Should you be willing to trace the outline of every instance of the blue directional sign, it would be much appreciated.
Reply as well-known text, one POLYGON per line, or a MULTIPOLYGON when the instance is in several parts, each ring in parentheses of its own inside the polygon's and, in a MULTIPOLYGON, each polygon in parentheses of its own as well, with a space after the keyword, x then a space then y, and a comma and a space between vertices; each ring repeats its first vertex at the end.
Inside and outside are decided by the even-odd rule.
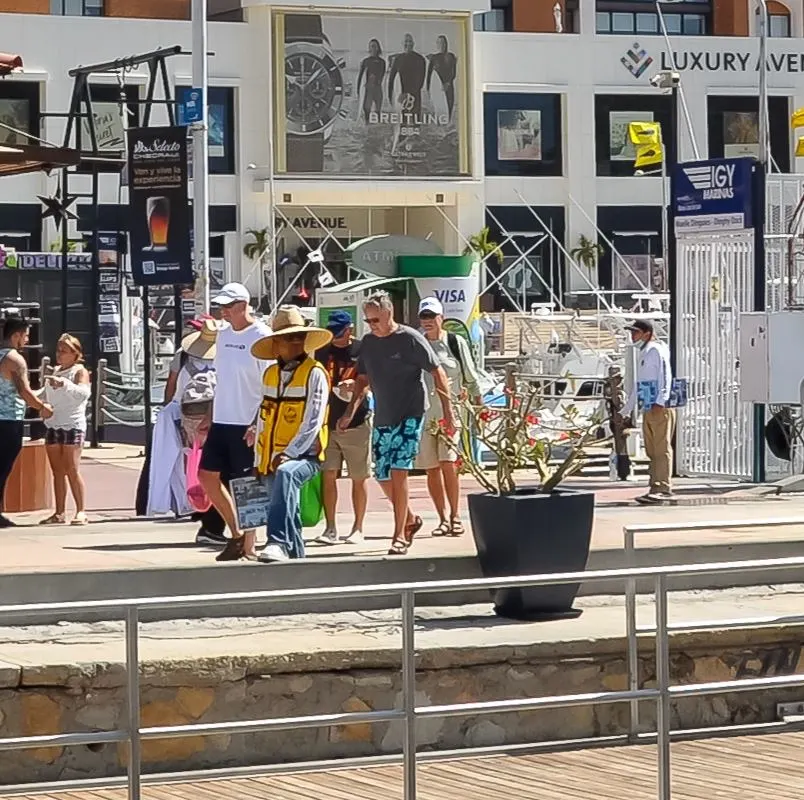
POLYGON ((203 110, 204 106, 202 89, 196 88, 185 88, 179 90, 178 97, 178 124, 184 126, 203 120, 203 110))
POLYGON ((752 201, 753 173, 757 162, 753 158, 743 157, 682 163, 675 167, 673 178, 673 207, 676 234, 686 234, 742 230, 753 226, 752 201))

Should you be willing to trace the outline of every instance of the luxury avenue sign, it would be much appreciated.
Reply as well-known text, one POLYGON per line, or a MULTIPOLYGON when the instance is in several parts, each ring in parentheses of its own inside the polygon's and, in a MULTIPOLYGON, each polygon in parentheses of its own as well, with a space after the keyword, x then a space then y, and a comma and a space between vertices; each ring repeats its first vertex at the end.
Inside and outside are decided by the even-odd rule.
MULTIPOLYGON (((658 56, 657 69, 686 72, 724 73, 722 72, 745 73, 759 72, 760 61, 755 53, 725 50, 673 50, 672 54, 663 50, 658 56)), ((769 72, 781 74, 804 74, 804 52, 797 53, 772 53, 767 55, 766 64, 769 72)), ((637 79, 641 77, 655 61, 654 57, 638 43, 634 43, 625 53, 620 60, 624 67, 637 79)))

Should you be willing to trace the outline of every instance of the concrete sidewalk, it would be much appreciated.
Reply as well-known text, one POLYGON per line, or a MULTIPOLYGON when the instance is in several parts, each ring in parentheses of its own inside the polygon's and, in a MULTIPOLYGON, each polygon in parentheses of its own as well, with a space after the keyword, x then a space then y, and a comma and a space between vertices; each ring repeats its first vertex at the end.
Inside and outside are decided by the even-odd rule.
MULTIPOLYGON (((214 551, 194 544, 196 524, 169 520, 113 522, 105 520, 84 527, 35 525, 0 531, 0 574, 202 566, 214 565, 214 551)), ((697 521, 761 520, 773 517, 804 517, 804 495, 784 495, 759 501, 734 501, 727 504, 652 507, 608 505, 597 508, 592 545, 593 550, 620 550, 623 545, 622 527, 627 524, 656 523, 670 524, 697 521)), ((739 531, 722 528, 678 534, 645 534, 637 538, 637 548, 726 544, 738 544, 798 541, 804 537, 804 531, 798 526, 768 529, 748 528, 739 531)), ((351 558, 370 559, 386 557, 392 528, 392 515, 386 503, 384 508, 369 512, 364 546, 320 546, 309 543, 307 559, 351 558)), ((413 500, 413 508, 424 517, 425 523, 410 552, 412 556, 424 558, 474 556, 476 552, 470 531, 462 537, 431 537, 430 532, 438 522, 429 506, 429 500, 419 497, 413 500)), ((340 530, 348 530, 352 520, 348 513, 340 513, 339 521, 340 530)), ((321 527, 305 532, 311 540, 321 531, 321 527)))

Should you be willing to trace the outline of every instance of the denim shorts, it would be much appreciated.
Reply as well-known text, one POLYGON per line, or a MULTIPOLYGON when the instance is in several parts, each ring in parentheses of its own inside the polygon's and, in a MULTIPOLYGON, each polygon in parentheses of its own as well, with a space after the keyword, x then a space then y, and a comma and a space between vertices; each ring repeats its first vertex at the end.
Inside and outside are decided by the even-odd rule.
POLYGON ((78 429, 61 429, 47 428, 45 435, 45 441, 47 445, 83 446, 85 439, 85 432, 78 429))
POLYGON ((375 477, 382 482, 390 479, 391 470, 400 470, 409 471, 413 469, 419 449, 423 425, 423 417, 410 417, 404 419, 398 424, 394 426, 375 426, 373 433, 372 443, 375 477))

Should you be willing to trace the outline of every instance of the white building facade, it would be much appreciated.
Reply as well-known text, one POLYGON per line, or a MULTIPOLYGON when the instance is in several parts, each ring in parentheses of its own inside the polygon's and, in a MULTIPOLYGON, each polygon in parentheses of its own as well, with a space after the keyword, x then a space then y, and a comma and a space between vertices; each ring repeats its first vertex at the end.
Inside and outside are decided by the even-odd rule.
MULTIPOLYGON (((439 0, 437 13, 427 0, 364 0, 365 8, 345 8, 332 0, 320 0, 315 5, 287 2, 280 8, 252 2, 244 9, 245 22, 209 23, 210 103, 214 108, 210 148, 210 254, 225 263, 225 278, 247 280, 255 291, 263 289, 261 273, 242 252, 247 230, 270 228, 272 197, 276 207, 277 255, 303 261, 303 251, 322 245, 335 277, 344 279, 342 249, 368 235, 390 233, 433 239, 446 253, 460 253, 469 237, 487 224, 516 268, 488 294, 487 308, 506 308, 557 299, 572 302, 572 292, 598 283, 607 288, 627 288, 629 277, 617 273, 607 246, 596 271, 587 274, 569 267, 567 254, 583 235, 596 240, 598 228, 650 282, 652 260, 662 252, 662 189, 660 177, 634 175, 633 154, 623 135, 629 120, 659 120, 671 148, 670 98, 651 86, 649 77, 676 64, 682 76, 683 101, 678 124, 678 159, 702 158, 756 153, 758 40, 754 38, 676 37, 671 42, 675 63, 662 36, 623 37, 594 34, 593 4, 582 4, 581 34, 473 33, 472 16, 489 10, 488 0, 439 0), (410 109, 399 107, 406 86, 414 100, 410 109), (397 123, 411 113, 415 131, 397 123), (315 72, 330 70, 324 83, 315 72)), ((191 49, 189 22, 2 14, 3 48, 22 54, 26 71, 0 81, 0 122, 36 133, 52 144, 61 144, 64 120, 48 115, 66 112, 72 88, 71 68, 173 45, 191 49)), ((795 171, 795 137, 789 126, 790 111, 804 105, 804 44, 800 38, 769 41, 770 134, 773 157, 780 171, 795 171)), ((55 193, 58 177, 36 174, 0 179, 0 243, 26 250, 48 249, 59 237, 51 222, 42 224, 38 197, 55 193)), ((101 176, 101 229, 114 230, 125 215, 127 193, 116 175, 101 176)), ((93 96, 113 112, 120 89, 117 77, 92 78, 93 96)), ((167 62, 173 89, 191 86, 190 56, 174 56, 167 62)), ((123 76, 129 93, 144 98, 146 73, 138 69, 123 76)), ((87 199, 78 198, 79 228, 87 229, 87 199)), ((165 108, 156 107, 150 124, 166 124, 165 108)), ((71 188, 82 193, 89 184, 76 177, 71 188)), ((52 306, 55 288, 42 301, 52 306)), ((0 283, 0 296, 12 290, 0 283)))

